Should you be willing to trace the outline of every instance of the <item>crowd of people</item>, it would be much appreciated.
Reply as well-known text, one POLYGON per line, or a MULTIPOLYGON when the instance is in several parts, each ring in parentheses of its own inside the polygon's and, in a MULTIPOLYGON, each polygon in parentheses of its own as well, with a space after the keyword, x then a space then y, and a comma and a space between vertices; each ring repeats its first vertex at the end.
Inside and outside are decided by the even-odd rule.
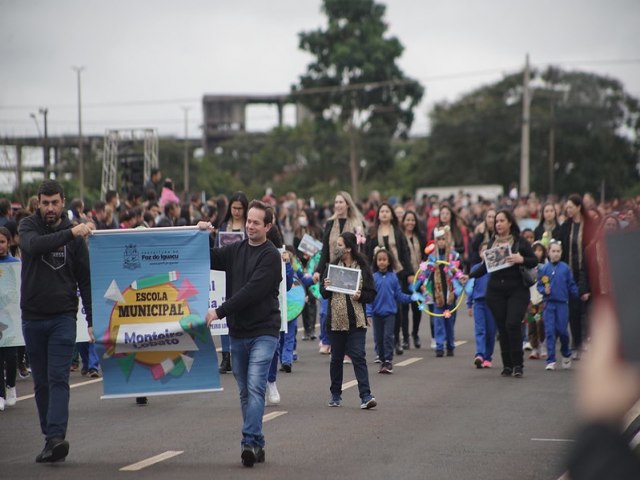
MULTIPOLYGON (((463 191, 444 199, 436 196, 384 198, 374 190, 362 202, 339 190, 331 202, 320 204, 290 192, 278 197, 269 192, 258 202, 250 202, 243 192, 206 198, 196 194, 181 200, 170 179, 163 179, 161 170, 155 169, 141 192, 128 192, 123 201, 115 190, 87 209, 81 200, 73 199, 59 216, 72 232, 57 241, 74 241, 80 255, 83 251, 79 243, 92 229, 145 228, 196 225, 211 231, 212 258, 227 271, 228 305, 217 308, 208 320, 228 316, 230 335, 221 337, 222 356, 219 373, 233 372, 241 392, 243 415, 243 463, 248 466, 264 461, 264 442, 258 396, 275 405, 281 402, 275 379, 275 368, 280 362, 282 372, 290 373, 295 356, 296 329, 279 335, 271 306, 253 302, 257 312, 247 313, 250 319, 270 318, 268 326, 245 326, 239 319, 245 308, 237 295, 247 281, 257 281, 257 266, 251 278, 234 276, 233 261, 240 255, 253 266, 258 265, 263 255, 271 259, 274 253, 263 244, 290 247, 288 276, 298 276, 306 291, 302 341, 318 341, 318 353, 331 356, 329 407, 342 406, 343 365, 351 363, 357 378, 361 409, 372 409, 378 404, 370 389, 365 349, 366 328, 372 324, 378 373, 392 375, 394 357, 409 349, 423 347, 420 328, 426 318, 432 346, 437 359, 454 355, 456 314, 464 293, 475 324, 476 351, 469 363, 479 369, 492 368, 496 333, 500 348, 503 377, 524 378, 524 358, 545 360, 548 372, 556 369, 556 340, 560 340, 561 367, 567 369, 580 357, 590 333, 586 314, 594 295, 608 295, 610 284, 598 275, 605 260, 598 245, 602 233, 640 227, 640 198, 597 202, 591 194, 541 198, 533 193, 526 196, 508 195, 494 199, 474 198, 463 191), (261 351, 260 370, 266 378, 256 388, 249 388, 246 373, 252 360, 243 353, 256 338, 282 336, 280 342, 272 340, 254 347, 261 351), (359 284, 349 294, 333 289, 329 265, 360 271, 359 284), (323 244, 317 255, 301 252, 298 248, 306 235, 323 244), (488 252, 502 252, 503 266, 494 266, 485 260, 488 252)), ((24 208, 13 212, 7 199, 0 199, 0 260, 29 258, 34 252, 24 251, 25 240, 20 238, 34 214, 47 219, 41 193, 24 208)), ((38 353, 27 344, 27 349, 0 348, 0 371, 7 371, 0 384, 0 410, 15 404, 15 373, 26 377, 38 353)), ((66 456, 63 434, 47 434, 47 416, 41 412, 41 423, 48 440, 38 462, 66 456)), ((83 360, 82 374, 100 375, 92 342, 75 347, 83 360)), ((269 277, 268 289, 276 280, 269 277)), ((267 298, 274 292, 263 290, 267 298)))

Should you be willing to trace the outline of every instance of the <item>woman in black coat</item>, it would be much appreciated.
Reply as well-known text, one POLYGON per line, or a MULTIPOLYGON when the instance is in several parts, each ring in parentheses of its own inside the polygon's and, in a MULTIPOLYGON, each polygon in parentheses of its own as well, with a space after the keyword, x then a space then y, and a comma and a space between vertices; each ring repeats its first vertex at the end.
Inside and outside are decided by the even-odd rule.
MULTIPOLYGON (((520 267, 533 268, 537 266, 538 261, 527 241, 520 237, 520 230, 511 211, 507 210, 501 210, 496 214, 495 225, 495 236, 489 248, 509 245, 511 253, 506 259, 511 266, 492 272, 487 286, 486 302, 494 317, 498 328, 503 368, 501 375, 523 377, 523 354, 521 325, 530 300, 529 286, 524 283, 520 267)), ((471 273, 469 277, 478 277, 487 273, 485 262, 471 273)))

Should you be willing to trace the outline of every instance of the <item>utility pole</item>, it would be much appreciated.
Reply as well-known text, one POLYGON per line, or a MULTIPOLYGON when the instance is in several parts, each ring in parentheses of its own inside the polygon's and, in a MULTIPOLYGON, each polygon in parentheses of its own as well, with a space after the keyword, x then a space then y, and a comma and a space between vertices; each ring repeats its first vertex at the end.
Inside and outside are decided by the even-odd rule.
POLYGON ((72 67, 77 74, 77 87, 78 109, 78 159, 79 163, 78 170, 79 192, 80 199, 84 201, 84 168, 83 147, 82 124, 81 92, 81 72, 85 69, 84 65, 79 67, 72 67))
POLYGON ((184 114, 184 170, 183 174, 184 182, 184 190, 185 202, 188 202, 189 198, 188 199, 190 187, 189 176, 189 156, 188 133, 188 113, 190 109, 189 107, 182 107, 184 114))
POLYGON ((548 175, 549 191, 549 195, 553 194, 555 188, 554 184, 555 154, 555 100, 556 99, 552 98, 550 108, 550 121, 551 121, 549 133, 549 145, 548 166, 549 170, 548 175))
POLYGON ((525 196, 529 194, 529 186, 530 182, 529 178, 530 168, 530 97, 529 83, 530 79, 529 56, 527 53, 526 58, 523 82, 523 101, 522 122, 521 145, 520 178, 520 195, 525 196))
POLYGON ((44 160, 44 178, 49 180, 51 171, 49 146, 48 139, 48 119, 47 121, 48 109, 45 107, 39 108, 39 113, 43 115, 44 121, 44 136, 43 140, 44 160))

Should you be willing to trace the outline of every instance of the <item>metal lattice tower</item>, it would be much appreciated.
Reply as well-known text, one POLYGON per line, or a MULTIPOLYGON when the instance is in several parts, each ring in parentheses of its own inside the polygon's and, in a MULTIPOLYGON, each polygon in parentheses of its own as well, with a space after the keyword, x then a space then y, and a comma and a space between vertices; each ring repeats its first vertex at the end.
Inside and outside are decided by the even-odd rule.
POLYGON ((142 144, 143 150, 143 182, 149 181, 151 169, 158 167, 158 137, 157 130, 153 129, 128 129, 126 130, 107 130, 104 137, 104 147, 103 164, 101 188, 101 199, 105 200, 107 190, 118 190, 118 168, 119 160, 126 150, 133 151, 142 144))

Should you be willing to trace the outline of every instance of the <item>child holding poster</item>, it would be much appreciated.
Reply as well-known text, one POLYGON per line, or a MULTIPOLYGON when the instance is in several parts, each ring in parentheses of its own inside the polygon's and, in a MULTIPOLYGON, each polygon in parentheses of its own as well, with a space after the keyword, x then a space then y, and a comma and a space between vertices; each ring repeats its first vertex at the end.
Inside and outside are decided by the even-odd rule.
MULTIPOLYGON (((14 406, 17 400, 16 389, 17 362, 16 351, 16 346, 10 347, 0 347, 0 411, 4 410, 6 406, 14 406), (6 370, 6 384, 5 381, 5 368, 6 370)), ((0 340, 2 337, 2 332, 12 324, 8 311, 3 308, 16 298, 18 293, 18 286, 15 277, 8 275, 0 275, 0 340)), ((0 227, 0 263, 20 262, 12 256, 9 251, 12 236, 8 229, 4 227, 0 227)))

